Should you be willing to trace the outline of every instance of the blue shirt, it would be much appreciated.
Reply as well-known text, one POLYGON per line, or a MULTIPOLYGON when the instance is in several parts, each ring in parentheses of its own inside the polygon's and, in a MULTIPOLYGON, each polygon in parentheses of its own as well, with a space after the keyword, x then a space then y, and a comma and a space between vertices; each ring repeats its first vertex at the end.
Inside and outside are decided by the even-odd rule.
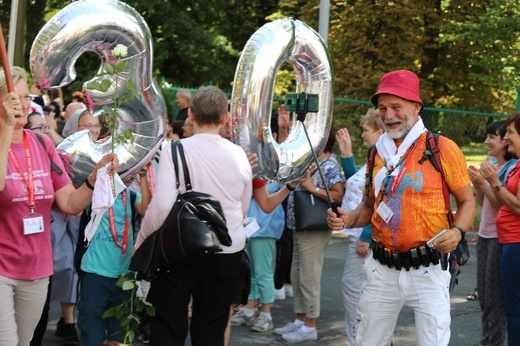
MULTIPOLYGON (((255 199, 253 197, 246 215, 249 217, 254 217, 260 226, 260 229, 251 235, 251 238, 259 238, 259 237, 280 239, 285 225, 285 213, 281 204, 276 207, 271 213, 267 214, 261 210, 255 199)), ((265 186, 271 195, 279 190, 284 186, 276 182, 272 182, 265 186)))
MULTIPOLYGON (((117 196, 113 206, 115 225, 118 242, 122 245, 125 221, 128 217, 129 228, 127 245, 125 254, 123 256, 122 249, 114 241, 110 227, 109 214, 108 209, 104 214, 94 235, 82 259, 81 268, 83 271, 111 278, 118 278, 119 276, 128 272, 134 240, 134 234, 132 224, 132 208, 135 213, 135 205, 131 206, 130 189, 126 188, 126 211, 123 202, 122 193, 117 196)), ((141 195, 137 192, 136 202, 141 200, 141 195)))

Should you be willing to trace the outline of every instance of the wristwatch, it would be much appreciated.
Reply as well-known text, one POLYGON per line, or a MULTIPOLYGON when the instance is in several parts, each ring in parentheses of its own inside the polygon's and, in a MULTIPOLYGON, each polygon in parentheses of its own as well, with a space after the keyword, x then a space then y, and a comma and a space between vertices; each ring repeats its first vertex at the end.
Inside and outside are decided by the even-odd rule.
POLYGON ((322 189, 320 187, 316 187, 315 189, 315 193, 320 193, 318 192, 322 189))
POLYGON ((461 240, 465 239, 466 230, 459 226, 455 225, 453 225, 452 228, 455 228, 459 230, 461 234, 461 240))

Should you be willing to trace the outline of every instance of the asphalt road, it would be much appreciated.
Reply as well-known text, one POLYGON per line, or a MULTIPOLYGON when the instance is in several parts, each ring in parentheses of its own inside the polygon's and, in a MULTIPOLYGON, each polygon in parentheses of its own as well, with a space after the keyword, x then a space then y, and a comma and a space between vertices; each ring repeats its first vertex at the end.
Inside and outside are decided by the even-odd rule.
MULTIPOLYGON (((345 339, 343 307, 340 284, 345 258, 346 238, 333 238, 326 250, 324 269, 322 279, 321 315, 317 323, 319 339, 317 341, 300 343, 299 345, 312 345, 343 346, 345 339)), ((451 300, 452 320, 451 329, 452 335, 450 345, 465 346, 479 345, 481 312, 478 301, 466 301, 466 295, 473 290, 476 284, 476 266, 475 243, 470 243, 471 258, 463 268, 459 278, 459 285, 452 291, 451 300)), ((284 345, 289 344, 271 331, 263 333, 252 332, 248 326, 232 327, 230 346, 253 345, 284 345)), ((413 311, 405 307, 401 312, 393 339, 393 346, 411 346, 416 345, 413 311)), ((273 320, 276 328, 294 320, 291 297, 281 301, 276 301, 272 310, 273 320)), ((49 346, 62 344, 61 339, 54 336, 57 321, 59 317, 58 303, 52 303, 50 319, 44 345, 49 346)), ((469 241, 473 235, 468 233, 467 237, 469 241)), ((141 346, 141 343, 137 342, 133 346, 141 346)), ((190 345, 189 340, 185 344, 190 345)))

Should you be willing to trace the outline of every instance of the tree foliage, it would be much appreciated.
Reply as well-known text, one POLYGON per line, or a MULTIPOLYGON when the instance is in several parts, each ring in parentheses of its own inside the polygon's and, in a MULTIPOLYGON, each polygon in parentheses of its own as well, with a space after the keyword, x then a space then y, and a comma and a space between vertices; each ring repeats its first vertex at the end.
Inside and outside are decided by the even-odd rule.
POLYGON ((336 94, 353 98, 368 99, 376 89, 382 74, 395 69, 411 69, 421 77, 422 87, 421 96, 426 103, 435 106, 456 107, 494 112, 508 112, 513 109, 520 69, 518 58, 520 23, 514 19, 520 10, 520 3, 513 1, 497 1, 469 2, 462 0, 433 0, 351 1, 334 1, 331 8, 331 28, 329 38, 329 45, 335 68, 336 94))
MULTIPOLYGON (((508 113, 514 108, 517 87, 520 83, 519 48, 520 21, 516 20, 520 11, 520 2, 512 0, 468 2, 463 0, 331 0, 328 43, 334 67, 335 96, 367 100, 376 89, 382 74, 393 69, 412 69, 422 80, 422 98, 428 105, 508 113)), ((145 19, 151 30, 154 41, 154 72, 158 79, 163 78, 172 84, 193 87, 208 84, 213 84, 230 91, 240 53, 247 41, 256 30, 268 21, 284 17, 292 17, 303 21, 317 29, 320 0, 303 1, 299 0, 213 0, 188 2, 177 0, 127 0, 145 19)), ((70 0, 28 0, 26 44, 27 68, 30 47, 38 31, 49 18, 60 9, 69 4, 70 0)), ((70 86, 70 90, 76 90, 99 69, 99 60, 88 53, 77 62, 78 80, 70 86)), ((9 22, 10 1, 0 1, 0 18, 4 24, 9 22)), ((280 90, 286 89, 292 73, 292 67, 286 63, 280 76, 283 86, 280 90)))

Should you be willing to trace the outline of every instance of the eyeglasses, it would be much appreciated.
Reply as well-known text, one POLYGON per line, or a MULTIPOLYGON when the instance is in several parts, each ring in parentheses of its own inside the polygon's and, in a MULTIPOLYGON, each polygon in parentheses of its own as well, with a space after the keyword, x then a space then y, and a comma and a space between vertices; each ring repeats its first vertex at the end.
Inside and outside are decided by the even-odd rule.
POLYGON ((92 124, 88 123, 90 124, 80 125, 78 126, 80 127, 84 127, 88 129, 88 130, 97 129, 98 129, 98 130, 102 128, 102 125, 100 124, 92 124))
POLYGON ((42 124, 40 125, 29 129, 33 131, 35 130, 39 130, 43 132, 48 132, 50 129, 51 128, 47 125, 42 124))

